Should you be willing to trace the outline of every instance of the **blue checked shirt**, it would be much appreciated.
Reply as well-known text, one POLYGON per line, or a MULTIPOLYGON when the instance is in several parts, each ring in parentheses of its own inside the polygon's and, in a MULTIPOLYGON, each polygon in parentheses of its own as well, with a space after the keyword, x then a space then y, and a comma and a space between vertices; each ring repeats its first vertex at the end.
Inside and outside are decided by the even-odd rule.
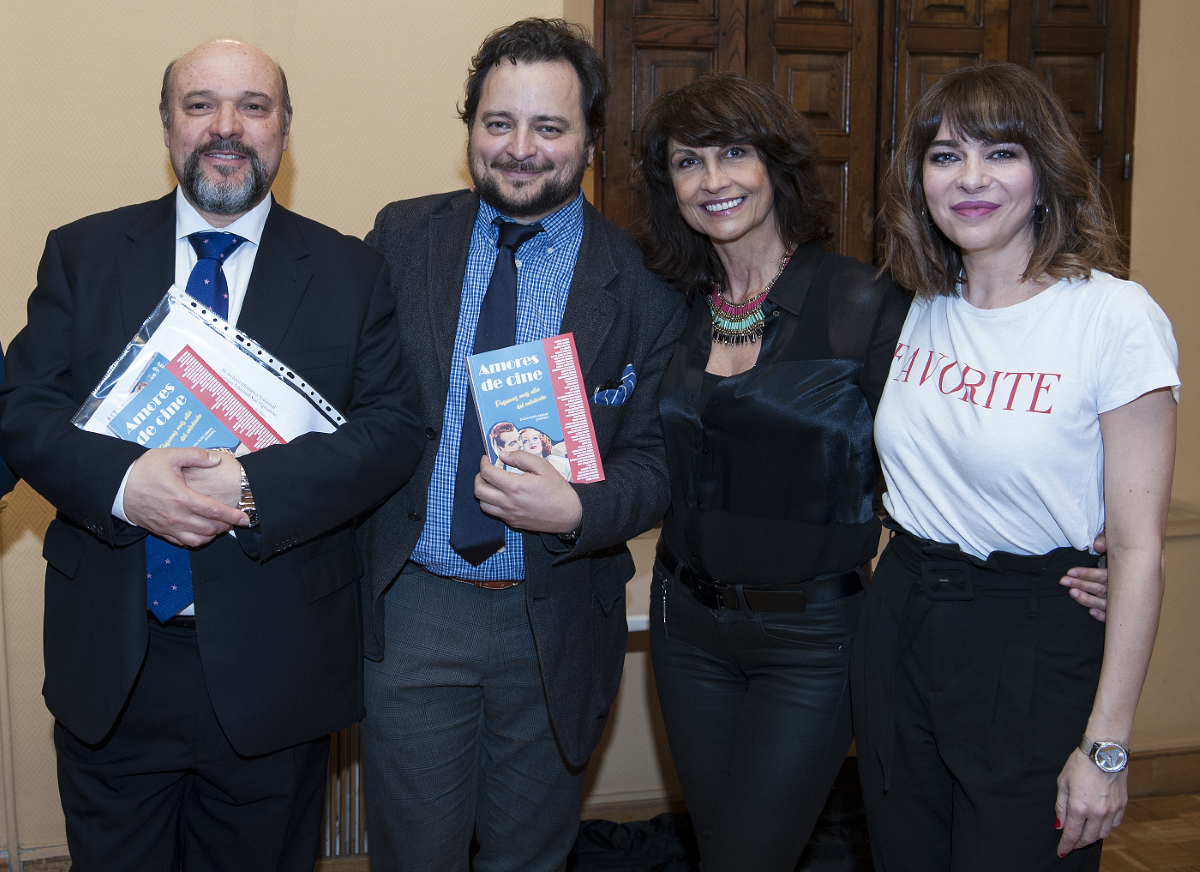
MULTIPOLYGON (((496 258, 499 229, 491 223, 500 213, 481 201, 471 238, 453 353, 448 396, 443 418, 441 437, 428 494, 426 523, 410 558, 435 574, 478 580, 524 579, 525 571, 521 535, 508 528, 505 532, 505 547, 476 568, 465 561, 449 545, 454 481, 468 387, 466 360, 473 348, 479 312, 496 258)), ((583 196, 581 192, 573 202, 541 221, 544 231, 520 246, 515 255, 518 269, 516 339, 518 344, 558 335, 583 234, 583 196)))

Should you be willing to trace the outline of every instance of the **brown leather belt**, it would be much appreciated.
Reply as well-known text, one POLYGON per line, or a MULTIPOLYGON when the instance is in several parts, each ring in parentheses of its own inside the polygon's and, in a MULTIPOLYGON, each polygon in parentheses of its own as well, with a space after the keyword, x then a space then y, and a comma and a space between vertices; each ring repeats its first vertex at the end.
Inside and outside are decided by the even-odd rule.
POLYGON ((500 590, 510 588, 521 584, 521 580, 476 580, 451 576, 451 579, 471 585, 477 589, 500 590))

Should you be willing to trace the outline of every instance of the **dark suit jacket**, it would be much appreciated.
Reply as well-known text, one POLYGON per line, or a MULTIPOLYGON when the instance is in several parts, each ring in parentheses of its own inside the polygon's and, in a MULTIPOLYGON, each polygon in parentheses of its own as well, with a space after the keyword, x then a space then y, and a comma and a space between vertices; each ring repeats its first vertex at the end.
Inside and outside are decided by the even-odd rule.
MULTIPOLYGON (((626 364, 633 363, 638 381, 630 400, 620 406, 590 406, 606 478, 600 483, 574 485, 583 506, 583 534, 572 549, 553 536, 524 535, 526 597, 552 725, 568 761, 582 766, 599 740, 621 677, 626 637, 624 586, 635 570, 625 541, 652 526, 666 511, 669 495, 657 401, 660 380, 683 324, 683 299, 645 269, 639 252, 628 235, 586 204, 584 232, 560 332, 574 332, 586 389, 620 377, 626 364)), ((374 514, 367 523, 366 656, 382 659, 384 624, 381 598, 411 554, 422 530, 449 384, 451 359, 471 234, 480 201, 465 191, 390 204, 381 211, 367 240, 389 258, 405 350, 416 371, 427 444, 414 478, 374 514)))
MULTIPOLYGON (((319 737, 362 717, 361 630, 355 517, 390 494, 410 476, 422 447, 412 376, 402 362, 384 259, 361 243, 274 204, 268 216, 238 326, 298 371, 349 419, 335 434, 310 434, 241 458, 261 513, 261 547, 252 536, 222 536, 191 554, 198 644, 213 706, 232 745, 242 754, 257 755, 319 737)), ((44 640, 46 705, 58 720, 84 742, 97 743, 112 730, 142 664, 148 642, 143 531, 110 515, 112 503, 128 466, 146 450, 133 443, 82 431, 69 421, 174 280, 174 198, 173 193, 158 201, 95 215, 50 232, 28 307, 28 324, 9 347, 7 380, 0 389, 0 449, 13 468, 59 510, 44 539, 47 567, 44 640)))

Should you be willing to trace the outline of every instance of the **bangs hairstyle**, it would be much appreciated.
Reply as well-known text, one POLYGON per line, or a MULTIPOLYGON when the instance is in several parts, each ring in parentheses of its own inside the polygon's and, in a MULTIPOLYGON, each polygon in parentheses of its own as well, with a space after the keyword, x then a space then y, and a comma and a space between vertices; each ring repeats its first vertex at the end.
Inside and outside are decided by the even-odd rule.
POLYGON ((717 282, 726 283, 726 274, 708 237, 690 228, 681 215, 670 174, 670 140, 695 148, 715 146, 752 146, 766 168, 772 186, 774 214, 779 233, 788 247, 829 238, 831 205, 819 178, 819 145, 811 126, 787 100, 771 89, 738 73, 713 73, 663 94, 650 107, 641 126, 640 157, 634 171, 641 202, 634 208, 633 229, 645 256, 646 266, 690 295, 717 282))
POLYGON ((1037 196, 1046 211, 1035 220, 1031 212, 1035 244, 1021 279, 1034 280, 1045 273, 1056 279, 1086 278, 1092 269, 1102 270, 1121 278, 1127 278, 1122 242, 1104 198, 1099 179, 1082 146, 1068 111, 1043 81, 1027 69, 1009 62, 952 70, 936 82, 917 102, 882 186, 880 218, 885 228, 883 269, 890 270, 896 282, 924 298, 940 295, 957 295, 960 278, 965 278, 961 253, 930 219, 922 183, 926 154, 945 118, 954 136, 992 144, 1013 143, 1021 145, 1030 156, 1037 178, 1037 196))
POLYGON ((528 18, 495 31, 488 36, 472 60, 465 88, 465 101, 458 113, 469 129, 473 124, 484 83, 492 68, 504 58, 513 63, 567 62, 575 69, 580 85, 582 113, 587 127, 586 145, 594 145, 604 131, 606 102, 609 91, 609 81, 603 60, 592 45, 584 28, 561 19, 528 18))

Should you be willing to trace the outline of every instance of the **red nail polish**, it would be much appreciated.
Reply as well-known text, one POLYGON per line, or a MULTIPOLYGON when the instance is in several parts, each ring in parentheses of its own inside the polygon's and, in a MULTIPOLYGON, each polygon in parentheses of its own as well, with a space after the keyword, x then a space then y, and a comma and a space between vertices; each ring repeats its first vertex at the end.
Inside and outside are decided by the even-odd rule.
POLYGON ((1055 823, 1055 829, 1061 829, 1061 821, 1056 816, 1055 823))
POLYGON ((1058 854, 1059 858, 1062 859, 1066 857, 1068 855, 1064 853, 1062 854, 1058 854))

